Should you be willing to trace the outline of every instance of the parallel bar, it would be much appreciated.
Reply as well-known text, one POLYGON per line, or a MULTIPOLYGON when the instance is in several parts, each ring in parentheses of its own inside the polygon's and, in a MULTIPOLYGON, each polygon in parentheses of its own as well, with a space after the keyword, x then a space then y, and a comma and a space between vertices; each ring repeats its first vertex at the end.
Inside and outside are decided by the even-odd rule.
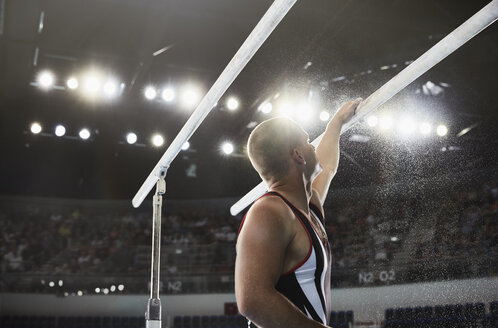
POLYGON ((189 119, 158 162, 141 187, 133 199, 132 203, 134 207, 140 206, 143 201, 159 178, 161 171, 168 169, 171 163, 180 151, 183 145, 192 135, 241 71, 271 33, 291 8, 297 0, 276 0, 270 7, 251 33, 238 51, 200 103, 189 119))
MULTIPOLYGON (((371 113, 419 77, 441 61, 495 21, 498 17, 498 0, 494 0, 487 5, 430 49, 402 71, 390 80, 361 103, 358 108, 356 114, 348 123, 344 124, 341 130, 341 135, 349 129, 363 118, 371 113)), ((236 215, 253 202, 267 190, 266 183, 262 182, 231 207, 230 211, 232 215, 236 215)), ((324 135, 322 134, 311 143, 316 146, 324 135)))

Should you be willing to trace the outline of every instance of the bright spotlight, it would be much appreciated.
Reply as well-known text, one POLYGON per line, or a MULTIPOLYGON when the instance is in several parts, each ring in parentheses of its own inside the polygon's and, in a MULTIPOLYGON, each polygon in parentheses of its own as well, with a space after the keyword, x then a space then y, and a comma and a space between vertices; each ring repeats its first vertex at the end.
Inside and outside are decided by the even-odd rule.
POLYGON ((99 291, 101 291, 99 287, 98 287, 96 288, 95 289, 95 293, 97 293, 97 294, 101 292, 99 291))
POLYGON ((50 287, 54 287, 55 285, 56 284, 52 281, 50 281, 49 284, 50 287))
POLYGON ((164 101, 169 102, 173 101, 175 97, 175 93, 173 89, 169 88, 167 88, 163 90, 161 95, 164 101))
POLYGON ((448 128, 444 125, 439 125, 436 130, 436 131, 439 137, 440 135, 441 137, 446 135, 448 131, 448 128))
POLYGON ((83 86, 84 92, 88 95, 92 96, 96 94, 100 88, 101 84, 101 82, 97 76, 93 75, 89 75, 84 79, 83 86))
POLYGON ((58 284, 61 288, 63 286, 63 282, 64 281, 60 280, 59 279, 58 284))
POLYGON ((367 118, 367 123, 370 127, 374 127, 377 126, 378 122, 378 118, 376 116, 372 115, 367 118))
POLYGON ((233 153, 234 149, 234 147, 232 143, 228 142, 224 142, 221 146, 221 149, 224 154, 229 155, 233 153))
POLYGON ((388 130, 392 127, 393 123, 392 118, 389 116, 384 116, 379 119, 379 125, 380 129, 384 130, 388 130))
POLYGON ((405 135, 413 133, 416 129, 416 125, 412 118, 405 118, 401 120, 401 121, 398 128, 400 133, 405 134, 405 135))
POLYGON ((53 85, 55 81, 55 77, 53 73, 49 71, 43 71, 39 73, 37 77, 37 81, 40 88, 45 89, 50 89, 53 85))
POLYGON ((66 84, 69 89, 73 90, 77 89, 79 85, 78 80, 74 77, 72 77, 67 80, 66 84))
POLYGON ((109 289, 107 288, 105 288, 104 287, 103 292, 105 295, 109 294, 109 289))
POLYGON ((200 92, 197 88, 193 87, 187 87, 182 94, 181 101, 183 105, 187 107, 191 107, 196 106, 200 99, 200 92))
POLYGON ((161 135, 157 134, 152 137, 152 142, 154 146, 159 147, 163 145, 164 143, 164 139, 161 135))
POLYGON ((431 132, 432 128, 430 124, 425 122, 421 124, 420 123, 419 129, 420 133, 424 135, 428 135, 431 132))
POLYGON ((287 102, 284 102, 279 105, 279 114, 283 116, 289 117, 292 116, 293 112, 293 107, 291 103, 287 102))
POLYGON ((66 128, 62 125, 57 125, 55 129, 55 134, 57 137, 61 137, 65 135, 66 131, 66 128))
POLYGON ((118 87, 118 83, 112 80, 105 82, 103 90, 105 95, 108 97, 113 97, 117 95, 118 87))
POLYGON ((32 124, 30 129, 33 134, 37 134, 41 132, 42 130, 42 128, 40 124, 36 122, 32 123, 32 124))
POLYGON ((304 122, 309 122, 313 115, 313 109, 311 105, 307 102, 304 102, 300 104, 297 109, 296 115, 299 120, 300 121, 306 123, 304 122))
POLYGON ((265 114, 269 114, 272 110, 272 106, 273 107, 271 102, 263 102, 258 108, 261 112, 265 114))
POLYGON ((190 146, 190 143, 187 141, 183 144, 182 149, 183 150, 188 150, 190 146))
POLYGON ((80 289, 77 293, 78 296, 83 296, 83 293, 80 289))
POLYGON ((111 292, 115 292, 116 290, 116 286, 115 285, 111 285, 110 290, 111 292))
POLYGON ((146 99, 151 100, 155 99, 157 95, 156 89, 154 87, 150 86, 146 87, 144 92, 146 99))
POLYGON ((86 140, 91 136, 90 131, 86 128, 84 128, 80 130, 79 135, 81 139, 86 140))
POLYGON ((118 285, 118 289, 119 291, 123 291, 124 290, 124 286, 125 285, 122 284, 118 285))
POLYGON ((319 117, 321 121, 327 122, 329 120, 330 116, 329 112, 325 111, 323 111, 321 112, 319 117))
POLYGON ((134 144, 137 140, 137 135, 135 133, 131 132, 127 134, 126 139, 129 145, 130 144, 134 144))
POLYGON ((230 97, 227 101, 227 108, 232 111, 236 110, 239 106, 239 103, 237 99, 233 97, 230 97))

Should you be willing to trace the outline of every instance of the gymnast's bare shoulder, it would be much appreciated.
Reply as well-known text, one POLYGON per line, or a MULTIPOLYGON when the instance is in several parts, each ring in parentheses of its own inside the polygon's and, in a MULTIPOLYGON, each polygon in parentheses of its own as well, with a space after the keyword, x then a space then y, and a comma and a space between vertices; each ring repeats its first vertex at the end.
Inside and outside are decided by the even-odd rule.
POLYGON ((264 238, 268 235, 271 235, 272 242, 270 246, 274 246, 276 242, 287 244, 291 241, 295 233, 293 226, 293 222, 294 216, 291 209, 277 196, 272 195, 268 195, 255 203, 250 209, 246 216, 237 241, 237 251, 239 251, 240 245, 245 243, 246 239, 259 238, 264 238))

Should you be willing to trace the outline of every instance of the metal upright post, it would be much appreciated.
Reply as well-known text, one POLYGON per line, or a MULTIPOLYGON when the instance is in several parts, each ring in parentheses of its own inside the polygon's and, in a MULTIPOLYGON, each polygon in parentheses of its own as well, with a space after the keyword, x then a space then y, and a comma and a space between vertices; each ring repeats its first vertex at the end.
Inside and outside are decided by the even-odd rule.
POLYGON ((165 183, 165 179, 166 169, 161 174, 159 180, 157 181, 156 192, 153 198, 153 220, 152 243, 151 274, 151 289, 150 298, 148 302, 146 316, 146 328, 161 328, 161 302, 159 297, 160 271, 160 256, 161 234, 161 223, 162 201, 162 197, 165 193, 166 188, 165 183))

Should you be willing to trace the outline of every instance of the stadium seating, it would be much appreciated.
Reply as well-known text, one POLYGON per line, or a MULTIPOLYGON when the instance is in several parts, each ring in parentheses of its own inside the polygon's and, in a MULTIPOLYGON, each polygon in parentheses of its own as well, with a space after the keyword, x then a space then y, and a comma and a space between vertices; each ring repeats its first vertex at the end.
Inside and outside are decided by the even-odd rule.
POLYGON ((405 308, 389 308, 385 310, 385 328, 478 328, 498 328, 498 302, 494 301, 489 304, 489 313, 486 313, 486 308, 484 303, 451 304, 420 307, 413 309, 409 307, 405 308))

